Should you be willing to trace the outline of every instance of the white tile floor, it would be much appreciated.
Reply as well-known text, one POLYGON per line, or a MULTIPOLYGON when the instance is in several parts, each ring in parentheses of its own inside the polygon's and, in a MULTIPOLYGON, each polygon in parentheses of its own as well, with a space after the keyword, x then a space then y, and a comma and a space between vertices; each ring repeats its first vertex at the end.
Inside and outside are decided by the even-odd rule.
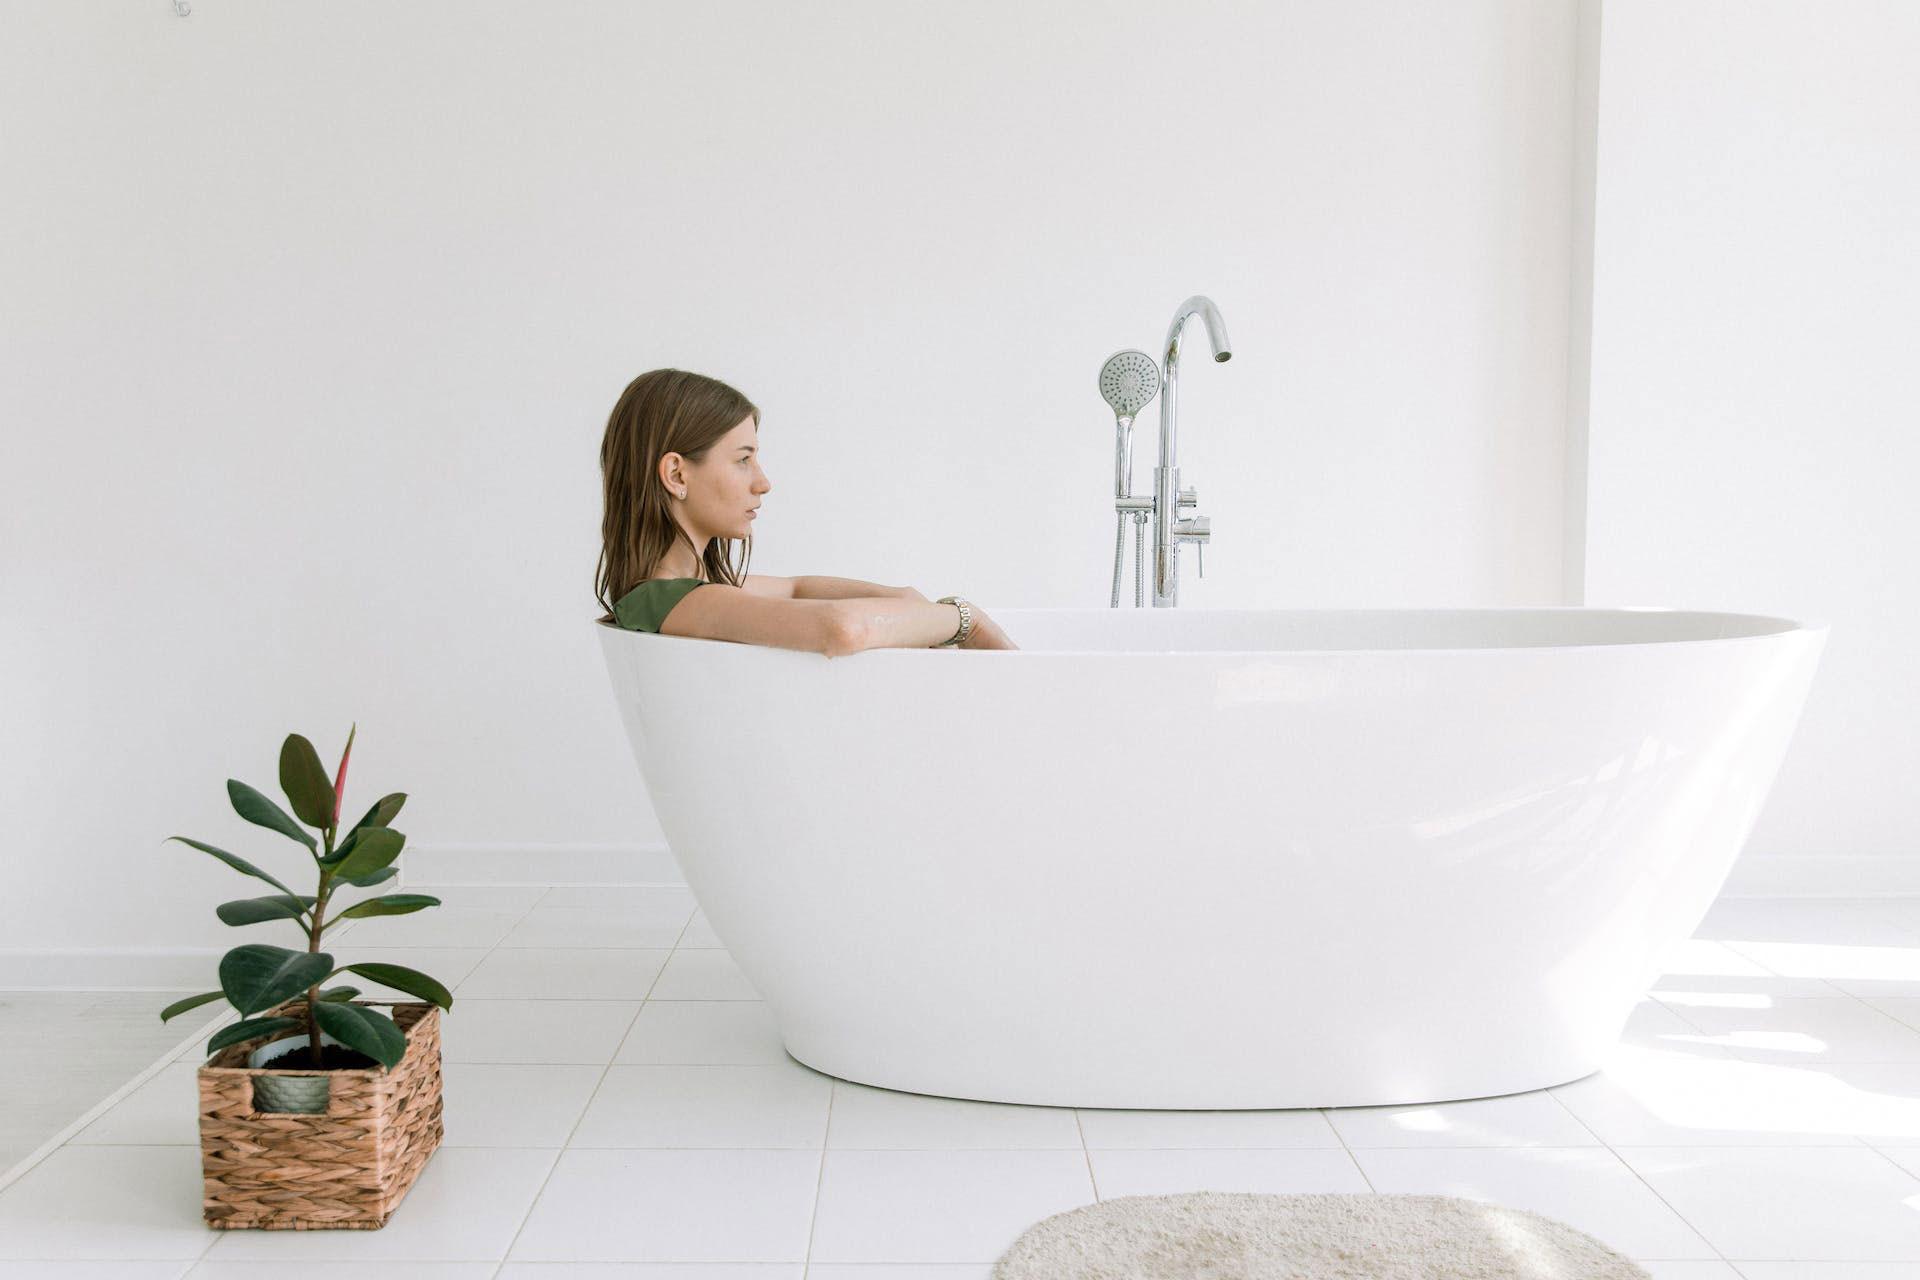
POLYGON ((386 1228, 371 1232, 214 1232, 201 1222, 193 1046, 0 1191, 0 1280, 248 1280, 268 1261, 277 1280, 334 1280, 343 1261, 390 1280, 988 1280, 991 1262, 1032 1222, 1098 1198, 1188 1190, 1417 1192, 1486 1198, 1565 1220, 1641 1261, 1658 1280, 1880 1280, 1920 1277, 1920 900, 1722 900, 1635 1013, 1617 1050, 1599 1074, 1535 1093, 1433 1106, 1254 1112, 1145 1112, 985 1104, 896 1093, 824 1077, 786 1058, 766 1010, 682 888, 428 888, 447 903, 427 914, 360 921, 352 958, 401 961, 443 979, 457 998, 444 1024, 445 1141, 386 1228))

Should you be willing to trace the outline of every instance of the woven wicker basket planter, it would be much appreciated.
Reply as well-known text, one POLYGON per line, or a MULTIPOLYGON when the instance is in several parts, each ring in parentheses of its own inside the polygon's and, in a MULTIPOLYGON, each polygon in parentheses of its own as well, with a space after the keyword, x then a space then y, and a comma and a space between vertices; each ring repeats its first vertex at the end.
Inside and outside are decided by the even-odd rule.
MULTIPOLYGON (((272 1036, 232 1044, 216 1053, 198 1071, 205 1221, 214 1228, 313 1229, 378 1229, 385 1224, 440 1143, 443 1132, 439 1007, 425 1002, 355 1000, 361 1006, 391 1005, 391 1016, 407 1037, 406 1054, 390 1072, 379 1067, 324 1072, 331 1084, 324 1113, 256 1112, 252 1078, 261 1075, 313 1075, 311 1071, 267 1071, 246 1066, 247 1054, 272 1036)), ((293 1013, 283 1005, 270 1014, 293 1013)))

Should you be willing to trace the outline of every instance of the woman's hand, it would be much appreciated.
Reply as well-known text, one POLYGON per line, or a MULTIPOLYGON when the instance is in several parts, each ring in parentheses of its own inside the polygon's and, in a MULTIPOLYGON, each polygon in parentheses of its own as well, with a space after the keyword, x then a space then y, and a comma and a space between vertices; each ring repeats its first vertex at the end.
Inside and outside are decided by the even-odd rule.
MULTIPOLYGON (((973 621, 971 633, 965 642, 955 647, 975 650, 986 649, 1014 650, 1020 647, 982 610, 975 605, 971 610, 973 621)), ((911 587, 896 588, 893 594, 902 598, 925 602, 929 599, 916 589, 911 587)))
POLYGON ((1012 650, 1020 648, 983 610, 975 607, 971 610, 973 619, 973 627, 968 639, 956 647, 975 650, 991 649, 1012 650))

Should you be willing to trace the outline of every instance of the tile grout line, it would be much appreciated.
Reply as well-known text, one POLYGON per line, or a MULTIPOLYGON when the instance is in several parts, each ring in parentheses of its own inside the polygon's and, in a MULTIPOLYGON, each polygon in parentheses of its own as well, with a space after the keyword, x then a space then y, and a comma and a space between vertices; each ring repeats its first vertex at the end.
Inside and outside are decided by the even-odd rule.
POLYGON ((824 1184, 824 1167, 829 1147, 833 1106, 838 1090, 839 1077, 828 1077, 832 1082, 830 1086, 827 1125, 823 1132, 820 1163, 816 1181, 815 1199, 810 1216, 809 1234, 802 1263, 802 1280, 807 1280, 813 1265, 812 1250, 818 1222, 818 1216, 824 1184))
POLYGON ((1551 1086, 1544 1090, 1569 1116, 1584 1129, 1628 1171, 1674 1214, 1676 1218, 1712 1249, 1716 1258, 1727 1265, 1732 1265, 1725 1254, 1700 1226, 1694 1223, 1661 1193, 1610 1143, 1565 1102, 1554 1090, 1557 1086, 1551 1086))
MULTIPOLYGON (((1717 939, 1707 939, 1716 945, 1724 947, 1740 958, 1763 969, 1770 976, 1787 981, 1799 980, 1790 975, 1782 974, 1759 958, 1748 954, 1740 949, 1734 942, 1717 939)), ((1835 986, 1825 979, 1815 979, 1835 992, 1838 997, 1849 998, 1863 1005, 1873 1012, 1889 1019, 1899 1025, 1920 1032, 1920 1027, 1906 1022, 1877 1008, 1855 993, 1835 986)), ((1660 1000, 1661 1005, 1704 1036, 1713 1036, 1717 1033, 1707 1028, 1700 1027, 1685 1016, 1680 1010, 1686 1006, 1675 1006, 1660 1000)), ((1794 999, 1818 999, 1829 1000, 1837 997, 1833 995, 1807 996, 1794 996, 1776 995, 1769 993, 1757 993, 1767 996, 1768 1000, 1776 1001, 1794 999)), ((1861 1135, 1855 1134, 1850 1136, 1856 1144, 1878 1151, 1879 1147, 1861 1135)), ((1739 1062, 1748 1062, 1751 1060, 1739 1058, 1729 1052, 1728 1056, 1739 1062)), ((1915 933, 1915 945, 1920 947, 1920 933, 1915 933)), ((1829 1062, 1825 1065, 1856 1065, 1852 1064, 1829 1062)), ((1887 944, 1876 943, 1868 945, 1880 946, 1887 944)), ((1845 1144, 1818 1144, 1839 1146, 1845 1144)), ((1766 1063, 1757 1063, 1753 1065, 1769 1065, 1766 1063)), ((1833 945, 1831 944, 1812 944, 1816 945, 1833 945)), ((1877 1062, 1870 1065, 1882 1065, 1877 1062)), ((1895 1060, 1896 1064, 1903 1060, 1895 1060)))
POLYGON ((1073 1111, 1083 1157, 1087 1167, 1095 1203, 1101 1203, 1102 1199, 1098 1185, 1098 1180, 1091 1161, 1091 1150, 1087 1144, 1081 1108, 1075 1107, 1073 1111))
MULTIPOLYGON (((1692 1230, 1711 1247, 1715 1249, 1721 1260, 1741 1274, 1745 1274, 1698 1225, 1694 1223, 1646 1180, 1646 1178, 1609 1143, 1608 1148, 1622 1164, 1632 1172, 1658 1198, 1664 1203, 1692 1230)), ((1791 976, 1779 973, 1774 968, 1758 958, 1747 954, 1732 943, 1723 939, 1704 939, 1729 950, 1742 959, 1761 968, 1770 976, 1787 981, 1794 980, 1791 976)), ((1710 1028, 1701 1026, 1687 1017, 1683 1011, 1687 1006, 1670 1004, 1649 992, 1647 997, 1655 1000, 1663 1008, 1702 1036, 1713 1037, 1721 1034, 1710 1028)), ((1839 1144, 1817 1144, 1824 1147, 1829 1145, 1835 1149, 1857 1149, 1863 1146, 1876 1151, 1880 1150, 1858 1135, 1850 1135, 1853 1145, 1839 1144)), ((1767 993, 1759 993, 1767 996, 1770 1001, 1789 999, 1832 999, 1828 996, 1806 997, 1792 997, 1767 993)), ((1713 1146, 1717 1144, 1628 1144, 1639 1146, 1665 1146, 1670 1147, 1713 1146)), ((1725 1149, 1739 1149, 1748 1147, 1753 1144, 1729 1144, 1725 1149)), ((1556 1100, 1571 1113, 1571 1108, 1556 1095, 1556 1100)), ((1852 993, 1833 988, 1843 995, 1851 997, 1852 993)), ((1728 1053, 1728 1057, 1740 1062, 1746 1061, 1728 1053)), ((1889 1156, 1885 1157, 1898 1168, 1902 1167, 1889 1156)), ((1575 1113, 1575 1119, 1580 1120, 1579 1116, 1575 1113)), ((1887 1153, 1880 1152, 1884 1157, 1887 1153)), ((1599 1137, 1596 1131, 1594 1137, 1599 1137)))
MULTIPOLYGON (((616 1044, 592 1090, 587 1093, 586 1100, 562 1144, 555 1152, 549 1168, 492 1274, 492 1280, 497 1280, 511 1258, 512 1251, 535 1212, 551 1181, 552 1176, 569 1150, 581 1124, 592 1108, 593 1103, 651 996, 669 967, 695 917, 700 911, 697 899, 659 971, 638 1003, 626 1029, 616 1044)), ((555 886, 549 886, 535 902, 536 906, 550 896, 555 886)))
MULTIPOLYGON (((1771 1000, 1802 999, 1824 999, 1847 998, 1864 1005, 1875 1012, 1904 1026, 1912 1026, 1900 1019, 1874 1007, 1863 997, 1854 992, 1836 986, 1826 979, 1814 979, 1831 990, 1832 995, 1798 996, 1776 995, 1765 993, 1771 1000)), ((1740 950, 1734 942, 1715 940, 1718 945, 1723 946, 1741 958, 1763 969, 1771 976, 1787 981, 1799 981, 1791 975, 1782 974, 1760 959, 1740 950)), ((1920 937, 1915 937, 1914 945, 1920 948, 1920 937)), ((1875 943, 1866 945, 1881 946, 1887 944, 1875 943)), ((1713 1034, 1703 1029, 1703 1034, 1713 1034)), ((1836 945, 1832 944, 1811 944, 1816 945, 1836 945)))
POLYGON ((1902 1173, 1920 1183, 1920 1174, 1916 1174, 1911 1170, 1894 1158, 1890 1152, 1869 1143, 1866 1147, 1886 1160, 1902 1173))
MULTIPOLYGON (((1608 1146, 1602 1142, 1583 1144, 1549 1143, 1428 1143, 1405 1145, 1369 1145, 1357 1149, 1369 1151, 1404 1151, 1437 1154, 1461 1152, 1562 1150, 1594 1152, 1608 1146)), ((1838 1143, 1775 1144, 1694 1142, 1688 1143, 1624 1143, 1633 1150, 1798 1151, 1838 1150, 1855 1151, 1862 1148, 1838 1143)), ((1153 1146, 1097 1148, 1104 1152, 1131 1154, 1143 1152, 1218 1153, 1263 1152, 1305 1153, 1338 1149, 1325 1146, 1267 1146, 1253 1144, 1202 1146, 1153 1146)), ((968 1146, 924 1147, 890 1146, 877 1147, 843 1146, 831 1150, 882 1153, 913 1152, 935 1154, 983 1151, 1018 1153, 1039 1152, 1069 1152, 1082 1149, 1076 1146, 968 1146)), ((771 1147, 760 1144, 709 1146, 607 1144, 578 1149, 588 1151, 798 1151, 815 1149, 810 1146, 771 1147)), ((450 1150, 551 1151, 562 1149, 556 1144, 504 1144, 470 1143, 450 1150)), ((99 1148, 171 1149, 193 1145, 185 1142, 138 1142, 84 1145, 99 1148)), ((752 1066, 771 1064, 727 1063, 623 1064, 690 1066, 752 1066)), ((486 1064, 467 1065, 504 1065, 590 1067, 592 1063, 486 1064)), ((754 1260, 713 1260, 743 1265, 754 1260)), ((452 1259, 472 1263, 486 1259, 452 1259)), ((701 1260, 676 1260, 681 1265, 701 1260)), ((1041 1105, 1045 1104, 985 1104, 981 1105, 1041 1105)))
POLYGON ((1353 1149, 1328 1113, 1329 1107, 1316 1109, 1322 1120, 1334 1134, 1349 1158, 1350 1162, 1360 1174, 1370 1193, 1380 1194, 1366 1171, 1359 1161, 1353 1149))
MULTIPOLYGON (((500 948, 500 943, 531 914, 551 893, 555 886, 549 885, 542 888, 542 892, 534 896, 513 922, 505 928, 495 942, 484 948, 483 953, 449 991, 450 998, 459 985, 467 980, 484 965, 489 957, 500 948)), ((465 887, 481 887, 479 886, 462 886, 438 882, 428 882, 420 886, 408 886, 418 888, 430 888, 439 889, 465 887)), ((502 1263, 495 1266, 494 1275, 499 1273, 502 1263)), ((530 885, 523 886, 496 886, 499 887, 539 887, 530 885)), ((443 1077, 445 1063, 443 1045, 443 1077)), ((404 869, 401 876, 404 878, 404 869)))
MULTIPOLYGON (((167 1052, 161 1060, 151 1065, 56 1136, 55 1142, 32 1159, 34 1165, 18 1166, 0 1178, 0 1192, 55 1151, 71 1145, 72 1139, 98 1118, 174 1063, 187 1046, 204 1035, 210 1036, 223 1027, 239 1020, 240 1014, 229 1005, 221 1014, 167 1052)), ((183 1277, 199 1266, 211 1249, 222 1240, 227 1232, 204 1224, 207 1240, 198 1253, 190 1260, 183 1277)), ((341 933, 351 932, 363 919, 355 917, 341 927, 341 933)), ((197 1141, 191 1147, 198 1155, 200 1147, 197 1141)), ((163 1145, 159 1144, 113 1144, 118 1145, 163 1145)))
POLYGON ((6 1189, 71 1142, 72 1138, 125 1098, 171 1065, 194 1041, 211 1034, 238 1016, 229 1008, 192 1034, 184 1038, 165 1051, 160 1059, 135 1072, 132 1078, 114 1090, 8 1169, 0 1173, 0 1192, 6 1189))
MULTIPOLYGON (((1795 980, 1789 975, 1781 974, 1773 967, 1760 958, 1749 954, 1737 945, 1737 941, 1747 941, 1743 940, 1708 939, 1716 944, 1725 948, 1742 959, 1761 968, 1768 974, 1774 977, 1789 981, 1795 980)), ((1912 1171, 1907 1169, 1892 1157, 1890 1153, 1859 1135, 1851 1135, 1855 1143, 1879 1154, 1897 1169, 1912 1176, 1912 1171)), ((1825 979, 1817 979, 1842 996, 1850 998, 1883 1015, 1902 1025, 1908 1025, 1901 1020, 1874 1007, 1858 994, 1836 986, 1825 979)), ((1690 1026, 1694 1026, 1702 1035, 1711 1035, 1716 1034, 1708 1029, 1698 1027, 1683 1015, 1678 1007, 1667 1005, 1663 1000, 1661 1003, 1690 1026)), ((1736 1261, 1729 1259, 1725 1259, 1734 1270, 1744 1278, 1747 1274, 1744 1269, 1736 1261)), ((1769 999, 1776 1000, 1795 998, 1808 998, 1831 999, 1831 996, 1809 997, 1793 997, 1769 995, 1769 999)), ((1913 932, 1912 939, 1916 944, 1920 944, 1920 932, 1913 932)), ((1705 1234, 1696 1227, 1694 1229, 1705 1238, 1705 1234)), ((1849 1147, 1838 1147, 1838 1149, 1856 1149, 1849 1147)), ((1688 1226, 1694 1226, 1689 1220, 1688 1226)), ((1872 945, 1885 945, 1877 943, 1872 945)), ((1687 1219, 1682 1215, 1683 1221, 1687 1219)), ((1563 1100, 1562 1105, 1566 1106, 1563 1100)))
MULTIPOLYGON (((0 1172, 0 1193, 20 1180, 59 1150, 71 1144, 71 1140, 109 1110, 172 1065, 191 1044, 203 1036, 210 1036, 225 1026, 240 1019, 239 1012, 228 1005, 221 1013, 166 1050, 158 1060, 135 1072, 134 1076, 99 1101, 10 1168, 0 1172)), ((341 929, 348 933, 362 918, 352 918, 341 929)), ((96 990, 122 990, 118 988, 82 988, 73 990, 80 993, 96 990)), ((157 989, 154 994, 170 994, 175 988, 157 989)), ((113 1144, 118 1145, 164 1145, 160 1144, 113 1144)))

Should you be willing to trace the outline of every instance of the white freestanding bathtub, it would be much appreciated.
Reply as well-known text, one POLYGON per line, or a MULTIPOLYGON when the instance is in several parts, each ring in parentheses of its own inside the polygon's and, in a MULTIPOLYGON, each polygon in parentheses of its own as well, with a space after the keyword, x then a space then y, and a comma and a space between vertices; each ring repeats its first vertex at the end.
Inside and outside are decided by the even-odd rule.
POLYGON ((716 932, 771 1009, 791 1057, 823 1073, 879 1087, 966 1099, 1094 1108, 1308 1108, 1453 1100, 1544 1088, 1592 1073, 1673 948, 1690 935, 1725 882, 1787 749, 1826 638, 1825 625, 1726 613, 1581 608, 1235 611, 1183 609, 995 610, 1020 651, 873 649, 843 657, 599 627, 613 687, 652 804, 687 882, 716 932))

